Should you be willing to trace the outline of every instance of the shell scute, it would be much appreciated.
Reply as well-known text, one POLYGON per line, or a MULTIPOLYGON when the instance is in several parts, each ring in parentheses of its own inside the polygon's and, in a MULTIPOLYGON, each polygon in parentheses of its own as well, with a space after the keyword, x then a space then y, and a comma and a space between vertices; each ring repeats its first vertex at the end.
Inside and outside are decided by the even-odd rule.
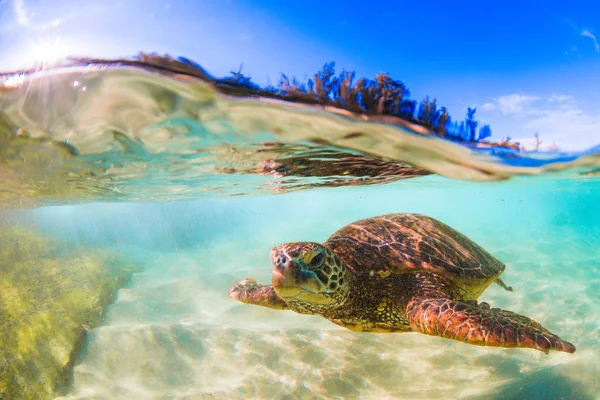
POLYGON ((436 219, 421 214, 389 214, 355 222, 340 229, 329 238, 325 245, 334 250, 354 272, 374 271, 379 274, 427 271, 437 273, 450 278, 464 281, 490 279, 498 276, 505 270, 505 265, 468 237, 436 219))

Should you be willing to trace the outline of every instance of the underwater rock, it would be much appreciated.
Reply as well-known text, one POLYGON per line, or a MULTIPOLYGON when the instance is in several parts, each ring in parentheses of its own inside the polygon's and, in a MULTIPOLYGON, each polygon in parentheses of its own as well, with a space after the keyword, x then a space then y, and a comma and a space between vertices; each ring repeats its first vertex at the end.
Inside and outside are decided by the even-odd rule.
POLYGON ((0 332, 0 399, 52 399, 65 392, 72 378, 72 370, 84 345, 87 330, 97 326, 102 319, 105 308, 114 300, 118 289, 124 286, 135 269, 132 264, 114 254, 82 249, 69 249, 58 241, 21 228, 3 228, 0 232, 0 332))

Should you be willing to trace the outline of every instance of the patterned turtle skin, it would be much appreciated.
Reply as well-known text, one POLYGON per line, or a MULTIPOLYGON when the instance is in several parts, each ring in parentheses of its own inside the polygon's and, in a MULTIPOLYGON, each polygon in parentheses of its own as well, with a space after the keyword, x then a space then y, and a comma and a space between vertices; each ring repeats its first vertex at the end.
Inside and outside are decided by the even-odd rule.
POLYGON ((419 214, 390 214, 358 221, 344 227, 335 233, 323 244, 308 242, 286 243, 273 248, 270 255, 273 263, 272 285, 263 285, 250 278, 235 282, 230 291, 230 297, 245 303, 306 314, 319 315, 343 327, 360 332, 417 332, 483 346, 534 348, 547 353, 551 350, 575 353, 574 345, 560 338, 532 319, 509 311, 491 307, 485 302, 477 303, 478 298, 490 284, 495 282, 508 291, 513 291, 499 278, 506 266, 469 238, 438 220, 419 214))

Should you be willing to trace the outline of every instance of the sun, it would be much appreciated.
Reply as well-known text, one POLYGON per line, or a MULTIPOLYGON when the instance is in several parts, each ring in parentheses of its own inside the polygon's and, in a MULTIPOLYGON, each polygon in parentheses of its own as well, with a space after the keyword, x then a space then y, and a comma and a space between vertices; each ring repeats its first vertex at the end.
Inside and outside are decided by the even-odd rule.
POLYGON ((55 39, 41 39, 37 41, 24 50, 22 61, 28 65, 45 66, 54 64, 68 57, 70 52, 69 46, 64 43, 58 35, 55 39))

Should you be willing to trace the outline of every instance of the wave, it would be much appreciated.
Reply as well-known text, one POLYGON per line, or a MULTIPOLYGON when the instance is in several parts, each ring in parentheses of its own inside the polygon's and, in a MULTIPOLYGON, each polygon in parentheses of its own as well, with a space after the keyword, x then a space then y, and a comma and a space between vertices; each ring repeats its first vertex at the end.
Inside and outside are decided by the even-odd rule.
POLYGON ((137 58, 112 60, 70 59, 53 66, 0 74, 0 190, 0 205, 23 207, 35 205, 97 201, 168 200, 239 195, 271 194, 322 187, 380 184, 406 179, 419 179, 434 174, 453 179, 476 181, 498 181, 517 177, 561 172, 575 177, 592 178, 600 173, 600 146, 580 153, 543 152, 522 152, 510 144, 470 140, 440 134, 440 129, 421 118, 405 118, 394 112, 379 112, 328 96, 293 89, 277 90, 258 87, 239 74, 229 78, 215 78, 190 60, 154 55, 143 55, 137 58))

